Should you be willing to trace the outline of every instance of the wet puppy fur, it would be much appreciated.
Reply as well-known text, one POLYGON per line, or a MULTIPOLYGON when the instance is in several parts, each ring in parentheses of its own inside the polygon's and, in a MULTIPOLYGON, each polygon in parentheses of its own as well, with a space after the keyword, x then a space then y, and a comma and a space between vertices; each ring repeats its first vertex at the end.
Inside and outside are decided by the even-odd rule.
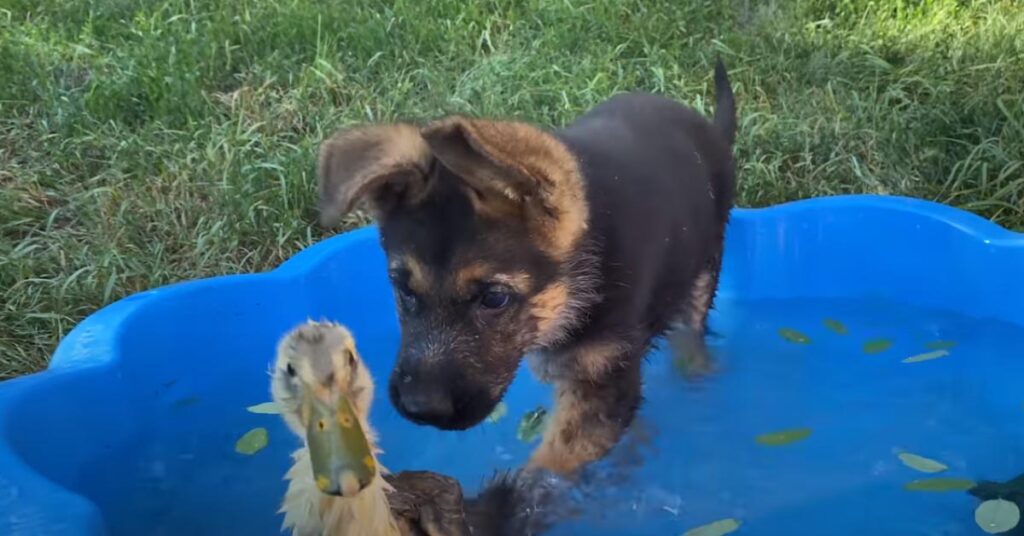
POLYGON ((322 145, 319 163, 321 224, 330 226, 361 203, 368 207, 378 223, 400 319, 401 345, 389 384, 390 398, 399 412, 411 421, 450 430, 466 429, 482 421, 500 401, 526 354, 535 373, 555 386, 556 403, 543 439, 527 465, 566 474, 605 455, 630 424, 641 401, 641 364, 654 339, 678 329, 700 342, 717 286, 723 251, 723 236, 736 191, 732 149, 736 127, 735 103, 724 65, 715 66, 716 108, 712 122, 671 99, 644 93, 619 94, 602 103, 561 129, 546 129, 522 122, 450 116, 425 124, 400 123, 359 126, 340 131, 322 145))
POLYGON ((481 492, 475 497, 464 500, 459 482, 449 477, 428 471, 405 471, 384 477, 396 490, 388 496, 391 510, 400 521, 403 536, 526 536, 544 533, 560 520, 571 516, 571 505, 566 499, 565 486, 556 480, 521 471, 498 472, 486 480, 481 492))

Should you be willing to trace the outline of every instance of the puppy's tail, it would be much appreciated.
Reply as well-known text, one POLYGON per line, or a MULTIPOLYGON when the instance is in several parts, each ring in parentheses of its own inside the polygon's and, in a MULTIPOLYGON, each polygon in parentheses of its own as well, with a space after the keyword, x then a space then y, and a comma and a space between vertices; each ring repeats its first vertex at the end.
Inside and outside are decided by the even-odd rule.
POLYGON ((713 121, 715 126, 731 147, 735 141, 737 125, 735 100, 726 68, 722 60, 718 58, 715 65, 714 76, 716 103, 713 121))

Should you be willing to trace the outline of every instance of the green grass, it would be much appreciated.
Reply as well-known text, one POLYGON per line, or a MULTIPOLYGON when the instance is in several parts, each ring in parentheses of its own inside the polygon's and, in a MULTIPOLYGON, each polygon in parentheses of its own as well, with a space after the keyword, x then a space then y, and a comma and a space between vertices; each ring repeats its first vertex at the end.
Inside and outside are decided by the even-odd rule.
POLYGON ((0 378, 43 368, 57 341, 88 313, 127 294, 170 282, 219 274, 266 270, 324 235, 314 223, 314 157, 318 141, 347 123, 402 117, 420 119, 450 111, 516 117, 558 125, 615 92, 640 88, 672 95, 702 110, 709 107, 712 58, 721 53, 730 67, 741 110, 738 146, 742 206, 759 206, 803 197, 854 192, 905 194, 949 202, 1016 229, 1024 229, 1024 7, 1015 1, 712 0, 327 0, 81 0, 0 0, 0 378))

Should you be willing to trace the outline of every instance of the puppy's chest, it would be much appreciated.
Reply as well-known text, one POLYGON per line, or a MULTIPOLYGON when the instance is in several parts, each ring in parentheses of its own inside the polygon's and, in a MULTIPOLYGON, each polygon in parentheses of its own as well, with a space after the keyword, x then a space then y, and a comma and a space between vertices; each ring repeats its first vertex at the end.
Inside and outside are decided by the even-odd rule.
POLYGON ((552 383, 581 377, 583 365, 580 361, 581 355, 577 348, 581 346, 578 342, 574 344, 568 344, 556 349, 544 349, 532 352, 526 356, 528 366, 539 381, 546 383, 552 383))
POLYGON ((560 379, 563 379, 571 375, 572 368, 571 363, 571 356, 563 351, 545 349, 532 352, 526 356, 527 363, 532 373, 536 376, 539 381, 546 383, 552 383, 560 379))

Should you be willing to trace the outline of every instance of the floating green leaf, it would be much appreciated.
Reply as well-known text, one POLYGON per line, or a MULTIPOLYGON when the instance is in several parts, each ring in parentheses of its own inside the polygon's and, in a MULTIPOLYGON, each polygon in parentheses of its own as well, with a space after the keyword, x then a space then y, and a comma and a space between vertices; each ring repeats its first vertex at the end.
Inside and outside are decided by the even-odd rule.
POLYGON ((915 363, 944 357, 951 354, 946 350, 935 350, 906 358, 901 361, 904 363, 915 363))
POLYGON ((906 484, 904 488, 909 491, 943 492, 950 491, 964 491, 975 487, 976 483, 968 479, 952 478, 944 478, 940 477, 938 478, 922 479, 914 480, 906 484))
POLYGON ((498 403, 487 419, 490 423, 496 423, 507 414, 507 407, 506 403, 502 401, 498 403))
POLYGON ((877 354, 888 350, 892 345, 892 341, 887 339, 877 339, 866 342, 863 346, 863 351, 868 354, 877 354))
POLYGON ((806 428, 792 429, 758 435, 755 439, 757 443, 766 446, 781 446, 807 439, 811 434, 813 430, 806 428))
POLYGON ((541 406, 524 414, 518 426, 516 435, 519 440, 525 442, 529 442, 542 433, 547 419, 547 410, 541 406))
POLYGON ((1018 506, 1013 502, 1003 499, 995 499, 982 502, 975 510, 975 521, 982 530, 990 534, 995 534, 1007 532, 1015 528, 1019 523, 1021 518, 1021 514, 1018 506))
POLYGON ((739 529, 741 522, 735 519, 730 518, 720 520, 685 531, 682 536, 722 536, 733 532, 739 529))
POLYGON ((918 471, 926 473, 937 473, 947 470, 948 466, 940 462, 911 453, 904 452, 899 454, 898 456, 902 463, 907 466, 918 471))
POLYGON ((259 427, 248 431, 236 442, 235 449, 239 454, 252 455, 266 447, 268 443, 268 433, 265 428, 259 427))
POLYGON ((932 341, 925 344, 925 347, 930 350, 947 350, 951 349, 959 344, 955 341, 945 340, 935 340, 937 341, 932 341))
POLYGON ((806 344, 810 343, 810 338, 804 334, 795 330, 787 328, 782 328, 778 330, 779 335, 784 339, 789 342, 797 344, 806 344))
POLYGON ((279 414, 280 410, 274 402, 266 402, 247 407, 247 411, 258 414, 279 414))
POLYGON ((823 322, 826 328, 827 328, 839 335, 845 335, 849 333, 845 325, 841 322, 837 320, 833 319, 825 319, 823 322))

